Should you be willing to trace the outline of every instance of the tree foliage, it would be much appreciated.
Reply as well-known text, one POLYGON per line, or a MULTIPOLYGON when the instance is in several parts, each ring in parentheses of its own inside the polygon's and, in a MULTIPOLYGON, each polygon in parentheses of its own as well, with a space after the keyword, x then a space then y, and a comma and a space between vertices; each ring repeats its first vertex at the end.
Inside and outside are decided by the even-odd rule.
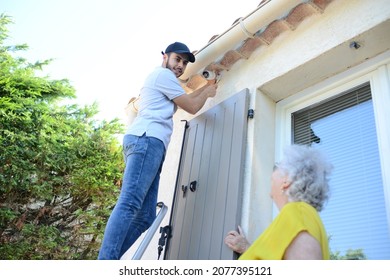
POLYGON ((47 77, 38 77, 37 72, 50 62, 49 60, 32 64, 17 56, 18 52, 28 49, 26 45, 14 46, 5 46, 5 41, 8 37, 7 25, 11 23, 10 17, 0 14, 0 245, 0 259, 96 259, 100 242, 107 219, 118 193, 123 169, 123 161, 120 144, 115 136, 123 132, 123 125, 117 120, 97 122, 93 117, 99 112, 96 104, 83 107, 76 105, 61 105, 61 102, 75 97, 75 91, 67 80, 52 80, 47 77))
POLYGON ((363 249, 348 249, 345 254, 346 255, 340 255, 342 254, 338 251, 334 252, 336 253, 331 253, 331 259, 334 260, 366 260, 367 258, 363 251, 363 249))

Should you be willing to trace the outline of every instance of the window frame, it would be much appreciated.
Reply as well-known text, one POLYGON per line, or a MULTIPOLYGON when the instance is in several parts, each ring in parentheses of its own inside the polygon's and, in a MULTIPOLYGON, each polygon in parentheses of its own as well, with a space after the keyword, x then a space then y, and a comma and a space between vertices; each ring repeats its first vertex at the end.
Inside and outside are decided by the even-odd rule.
MULTIPOLYGON (((390 165, 390 122, 385 120, 390 120, 390 110, 387 108, 390 103, 390 51, 387 52, 363 63, 344 72, 334 76, 287 98, 276 103, 275 159, 280 159, 283 149, 283 147, 292 143, 292 113, 327 100, 342 93, 350 90, 355 87, 368 82, 370 84, 377 135, 380 158, 380 162, 387 216, 387 222, 390 233, 390 169, 385 167, 390 165)), ((274 216, 277 214, 274 207, 274 216)))

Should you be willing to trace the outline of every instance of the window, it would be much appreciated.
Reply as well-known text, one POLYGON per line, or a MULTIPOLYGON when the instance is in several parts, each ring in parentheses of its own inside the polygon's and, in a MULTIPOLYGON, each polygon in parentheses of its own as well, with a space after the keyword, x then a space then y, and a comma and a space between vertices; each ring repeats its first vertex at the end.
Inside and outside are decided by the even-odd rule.
POLYGON ((360 248, 368 259, 390 259, 390 237, 387 219, 385 198, 379 156, 377 137, 371 93, 370 84, 366 83, 360 86, 331 99, 296 112, 292 114, 292 139, 294 143, 314 145, 323 150, 329 155, 335 168, 331 180, 331 191, 328 203, 320 214, 330 238, 330 248, 333 253, 339 252, 343 255, 350 249, 355 250, 360 248))

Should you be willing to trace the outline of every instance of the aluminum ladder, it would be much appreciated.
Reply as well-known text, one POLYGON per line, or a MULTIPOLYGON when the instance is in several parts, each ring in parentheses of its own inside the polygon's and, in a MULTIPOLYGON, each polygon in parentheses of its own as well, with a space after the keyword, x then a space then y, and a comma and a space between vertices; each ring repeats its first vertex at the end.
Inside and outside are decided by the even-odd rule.
POLYGON ((161 223, 167 212, 168 208, 163 202, 157 202, 157 207, 161 208, 154 221, 148 230, 145 236, 132 258, 132 260, 140 260, 146 249, 150 243, 154 235, 161 223))

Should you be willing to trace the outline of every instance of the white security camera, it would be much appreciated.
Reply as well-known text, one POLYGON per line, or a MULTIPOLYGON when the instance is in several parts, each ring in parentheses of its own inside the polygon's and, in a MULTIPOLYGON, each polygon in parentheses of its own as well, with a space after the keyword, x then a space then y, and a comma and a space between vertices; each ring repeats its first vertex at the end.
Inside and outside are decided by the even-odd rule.
POLYGON ((220 78, 220 74, 215 72, 216 71, 212 71, 206 70, 202 72, 203 77, 208 80, 214 80, 218 81, 220 78))

